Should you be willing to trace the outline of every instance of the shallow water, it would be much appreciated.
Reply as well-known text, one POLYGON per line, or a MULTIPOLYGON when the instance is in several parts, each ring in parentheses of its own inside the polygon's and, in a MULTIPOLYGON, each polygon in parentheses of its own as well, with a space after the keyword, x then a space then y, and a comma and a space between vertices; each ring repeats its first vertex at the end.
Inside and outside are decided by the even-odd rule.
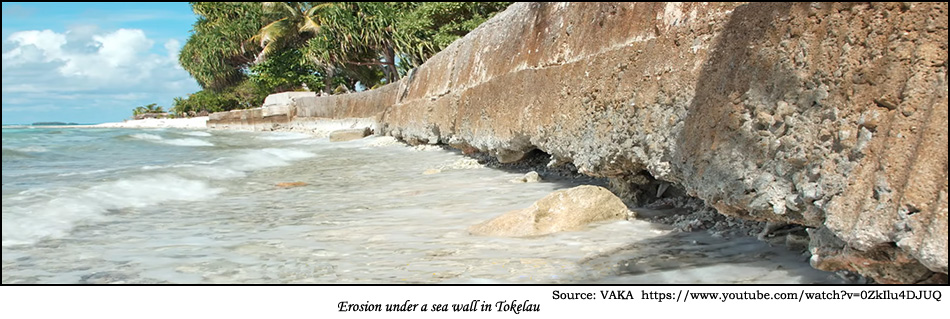
POLYGON ((575 186, 568 182, 510 183, 520 174, 485 168, 472 168, 467 157, 440 149, 417 150, 381 137, 338 143, 294 133, 109 129, 3 129, 3 283, 839 283, 832 274, 811 269, 801 255, 748 238, 720 239, 701 233, 673 233, 661 225, 638 220, 595 224, 583 230, 533 238, 496 238, 469 235, 465 228, 508 211, 523 208, 555 190, 575 186), (305 187, 282 188, 275 185, 284 182, 305 182, 305 187), (432 168, 442 168, 439 174, 422 174, 432 168))

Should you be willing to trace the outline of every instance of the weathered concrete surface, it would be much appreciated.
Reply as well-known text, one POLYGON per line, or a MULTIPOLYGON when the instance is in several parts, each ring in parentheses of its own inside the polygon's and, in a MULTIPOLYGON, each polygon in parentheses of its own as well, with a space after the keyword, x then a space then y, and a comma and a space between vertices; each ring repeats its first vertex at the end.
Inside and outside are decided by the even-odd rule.
POLYGON ((919 264, 934 272, 947 273, 947 4, 938 4, 557 4, 517 3, 435 57, 400 84, 406 92, 380 119, 387 132, 401 138, 464 145, 497 154, 521 153, 538 148, 561 160, 573 162, 583 173, 612 177, 617 185, 638 180, 642 171, 654 178, 677 183, 726 214, 759 220, 790 222, 827 230, 845 244, 837 249, 814 249, 816 268, 854 270, 884 282, 913 282, 925 279, 919 264), (828 253, 845 261, 826 265, 821 262, 828 253), (864 267, 867 258, 878 258, 880 267, 864 267))
MULTIPOLYGON (((582 173, 609 177, 616 193, 635 202, 647 183, 660 180, 673 183, 717 208, 720 213, 756 220, 794 223, 811 227, 812 264, 819 269, 850 269, 884 282, 919 282, 946 275, 948 270, 947 241, 947 108, 947 3, 802 4, 722 3, 516 3, 444 50, 403 80, 374 91, 308 100, 295 107, 296 117, 377 117, 381 132, 415 143, 444 143, 468 151, 488 152, 503 161, 516 161, 527 152, 539 148, 561 162, 572 162, 582 173)), ((251 111, 243 117, 233 116, 226 121, 253 123, 251 111)))
POLYGON ((375 127, 376 117, 396 101, 396 85, 390 85, 371 91, 319 97, 312 92, 283 92, 269 95, 261 108, 214 113, 209 117, 208 126, 214 128, 259 130, 257 131, 284 130, 308 132, 313 129, 315 133, 325 133, 321 127, 328 123, 343 123, 338 120, 346 119, 348 123, 352 122, 349 128, 375 127))
POLYGON ((278 93, 272 94, 266 97, 263 103, 263 107, 278 105, 291 105, 296 99, 305 98, 311 98, 316 97, 316 92, 282 92, 278 93))
POLYGON ((539 200, 527 208, 509 212, 487 221, 470 227, 468 232, 478 235, 516 237, 538 236, 558 232, 579 229, 593 222, 625 219, 629 212, 625 204, 615 195, 603 187, 587 185, 557 191, 539 200))
POLYGON ((355 118, 374 117, 395 103, 397 85, 388 85, 374 90, 340 95, 334 95, 323 97, 302 98, 294 100, 296 111, 296 117, 299 119, 316 118, 355 118))

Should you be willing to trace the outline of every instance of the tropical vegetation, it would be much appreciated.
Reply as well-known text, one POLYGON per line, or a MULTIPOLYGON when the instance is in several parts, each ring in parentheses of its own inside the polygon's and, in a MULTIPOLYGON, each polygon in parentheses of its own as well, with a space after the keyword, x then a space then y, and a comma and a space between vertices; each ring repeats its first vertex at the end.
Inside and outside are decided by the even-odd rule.
POLYGON ((158 106, 155 102, 147 105, 137 107, 133 109, 133 118, 141 115, 150 114, 157 114, 166 113, 162 106, 158 106))
POLYGON ((197 18, 189 38, 179 54, 179 62, 201 86, 202 90, 174 100, 172 114, 187 115, 204 111, 212 112, 260 106, 267 95, 282 91, 313 90, 328 94, 350 92, 392 83, 507 6, 510 2, 457 3, 437 2, 289 2, 243 3, 196 2, 191 4, 197 18))

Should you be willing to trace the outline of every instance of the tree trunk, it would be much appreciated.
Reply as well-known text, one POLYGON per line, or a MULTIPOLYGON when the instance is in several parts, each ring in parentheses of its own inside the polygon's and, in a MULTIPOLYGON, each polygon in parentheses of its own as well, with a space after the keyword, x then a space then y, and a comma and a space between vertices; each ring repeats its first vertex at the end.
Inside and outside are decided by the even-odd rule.
POLYGON ((382 70, 384 74, 384 78, 386 81, 386 83, 391 83, 391 76, 389 67, 385 64, 381 65, 383 66, 382 70))
POLYGON ((387 78, 388 83, 392 83, 399 79, 398 69, 396 69, 395 58, 395 53, 393 47, 390 45, 386 45, 383 51, 384 59, 386 60, 387 78))
POLYGON ((335 69, 331 66, 327 66, 326 68, 326 72, 324 76, 324 82, 325 86, 324 91, 325 94, 332 94, 333 90, 332 84, 333 82, 333 78, 335 75, 335 69))

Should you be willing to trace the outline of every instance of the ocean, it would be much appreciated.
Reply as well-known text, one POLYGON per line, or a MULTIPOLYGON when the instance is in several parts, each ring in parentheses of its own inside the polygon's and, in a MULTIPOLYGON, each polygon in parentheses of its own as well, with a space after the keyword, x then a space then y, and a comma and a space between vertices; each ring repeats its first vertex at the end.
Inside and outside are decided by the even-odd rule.
POLYGON ((550 283, 621 284, 680 283, 842 283, 838 276, 809 268, 806 256, 750 238, 717 238, 702 232, 674 232, 667 226, 640 220, 595 223, 586 229, 530 238, 501 238, 470 235, 466 228, 509 211, 524 208, 555 190, 577 186, 569 181, 530 183, 510 182, 526 173, 487 168, 458 153, 432 146, 410 147, 383 136, 338 143, 298 133, 155 129, 112 129, 4 126, 2 132, 2 283, 550 283))

